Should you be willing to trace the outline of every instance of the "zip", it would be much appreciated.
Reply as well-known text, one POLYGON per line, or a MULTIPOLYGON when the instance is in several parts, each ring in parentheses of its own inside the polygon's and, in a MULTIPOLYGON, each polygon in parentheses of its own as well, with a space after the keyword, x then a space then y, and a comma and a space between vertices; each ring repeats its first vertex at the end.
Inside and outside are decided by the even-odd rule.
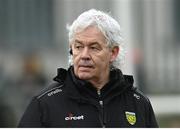
POLYGON ((97 90, 97 93, 99 97, 99 103, 101 107, 102 109, 103 107, 103 101, 101 99, 101 91, 99 90, 97 90))
POLYGON ((101 97, 101 91, 99 90, 97 90, 97 92, 99 99, 100 109, 100 113, 99 117, 101 124, 101 125, 104 129, 106 127, 105 124, 106 123, 104 117, 104 106, 103 101, 101 97))

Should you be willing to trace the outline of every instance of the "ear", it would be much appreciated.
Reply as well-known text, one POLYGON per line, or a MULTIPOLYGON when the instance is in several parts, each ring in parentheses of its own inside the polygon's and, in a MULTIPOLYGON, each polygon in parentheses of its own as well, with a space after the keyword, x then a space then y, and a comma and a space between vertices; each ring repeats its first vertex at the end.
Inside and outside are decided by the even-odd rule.
POLYGON ((120 47, 116 46, 112 48, 111 51, 111 57, 110 62, 113 62, 115 60, 119 53, 119 48, 120 47))

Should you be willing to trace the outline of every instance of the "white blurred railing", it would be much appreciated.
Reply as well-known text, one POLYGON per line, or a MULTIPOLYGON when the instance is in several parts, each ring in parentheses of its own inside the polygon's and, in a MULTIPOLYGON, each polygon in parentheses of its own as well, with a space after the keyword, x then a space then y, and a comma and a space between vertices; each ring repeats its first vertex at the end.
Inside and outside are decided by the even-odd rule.
POLYGON ((180 115, 180 95, 167 95, 155 96, 149 95, 149 98, 153 107, 155 114, 160 115, 169 115, 171 114, 176 115, 180 115))

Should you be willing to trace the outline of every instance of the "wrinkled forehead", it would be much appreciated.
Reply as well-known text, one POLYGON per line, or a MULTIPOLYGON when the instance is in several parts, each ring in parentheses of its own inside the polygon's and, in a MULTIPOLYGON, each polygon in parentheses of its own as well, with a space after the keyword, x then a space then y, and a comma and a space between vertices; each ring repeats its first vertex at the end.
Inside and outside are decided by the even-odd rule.
POLYGON ((104 32, 103 32, 101 28, 96 25, 91 25, 87 26, 83 26, 85 27, 81 26, 77 27, 75 31, 74 30, 74 34, 72 40, 75 40, 76 37, 80 35, 87 35, 87 37, 92 35, 96 36, 99 35, 105 39, 106 41, 106 36, 104 32))
POLYGON ((86 42, 94 43, 95 42, 100 43, 107 44, 107 42, 106 38, 102 32, 101 33, 100 29, 95 26, 89 26, 85 28, 80 30, 75 33, 72 41, 71 44, 75 42, 83 42, 81 43, 86 42))

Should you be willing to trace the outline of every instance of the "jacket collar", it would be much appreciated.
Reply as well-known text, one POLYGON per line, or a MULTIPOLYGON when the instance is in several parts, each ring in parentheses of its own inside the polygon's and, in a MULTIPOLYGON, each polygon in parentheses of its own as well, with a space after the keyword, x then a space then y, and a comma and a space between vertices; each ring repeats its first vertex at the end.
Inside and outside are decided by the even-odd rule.
MULTIPOLYGON (((62 82, 66 85, 65 89, 66 88, 67 95, 72 98, 80 100, 86 100, 97 99, 99 98, 96 88, 93 87, 92 84, 86 81, 80 79, 75 76, 73 71, 73 67, 71 67, 67 70, 63 69, 62 68, 58 69, 58 73, 54 80, 59 82, 62 83, 62 82)), ((132 88, 133 84, 134 81, 132 76, 127 75, 123 75, 120 69, 112 69, 110 73, 110 80, 101 90, 101 98, 104 99, 110 99, 113 97, 122 93, 126 90, 130 88, 132 88)))

